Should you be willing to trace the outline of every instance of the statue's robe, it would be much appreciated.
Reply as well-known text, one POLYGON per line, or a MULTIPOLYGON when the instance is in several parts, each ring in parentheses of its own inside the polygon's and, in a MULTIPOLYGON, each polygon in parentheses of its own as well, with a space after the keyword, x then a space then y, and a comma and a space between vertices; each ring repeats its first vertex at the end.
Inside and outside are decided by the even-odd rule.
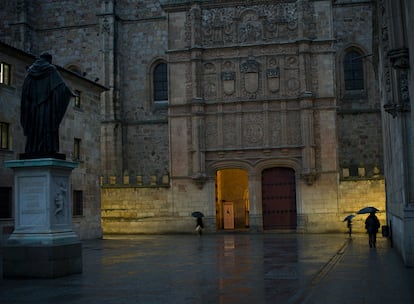
POLYGON ((21 102, 21 123, 26 139, 25 154, 35 154, 44 155, 57 153, 59 150, 59 126, 65 113, 70 100, 73 94, 64 82, 61 76, 54 65, 51 64, 46 60, 39 58, 29 67, 28 72, 23 84, 21 102))

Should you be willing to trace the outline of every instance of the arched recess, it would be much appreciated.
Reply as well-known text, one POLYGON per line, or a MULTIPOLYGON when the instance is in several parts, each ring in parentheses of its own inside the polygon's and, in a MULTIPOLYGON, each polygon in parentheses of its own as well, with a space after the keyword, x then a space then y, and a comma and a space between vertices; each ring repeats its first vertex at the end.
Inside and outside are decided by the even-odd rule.
POLYGON ((250 168, 248 164, 244 162, 232 161, 229 162, 226 161, 213 164, 215 165, 209 167, 209 174, 215 174, 215 199, 216 221, 217 229, 232 230, 236 229, 237 230, 247 229, 250 224, 249 217, 250 207, 249 184, 249 176, 250 168))

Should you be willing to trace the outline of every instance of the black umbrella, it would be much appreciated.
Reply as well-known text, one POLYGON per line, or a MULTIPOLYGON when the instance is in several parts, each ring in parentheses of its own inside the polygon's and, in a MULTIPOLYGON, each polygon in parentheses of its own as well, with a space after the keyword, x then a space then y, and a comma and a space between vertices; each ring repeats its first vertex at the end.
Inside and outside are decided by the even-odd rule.
POLYGON ((346 216, 344 220, 343 219, 344 223, 346 221, 352 220, 353 217, 354 219, 355 215, 351 214, 351 215, 346 216))
POLYGON ((361 214, 374 213, 380 211, 377 208, 373 207, 366 207, 361 209, 356 213, 361 214))
POLYGON ((192 216, 197 218, 202 217, 204 217, 204 214, 203 213, 199 211, 194 211, 196 212, 192 212, 192 216))

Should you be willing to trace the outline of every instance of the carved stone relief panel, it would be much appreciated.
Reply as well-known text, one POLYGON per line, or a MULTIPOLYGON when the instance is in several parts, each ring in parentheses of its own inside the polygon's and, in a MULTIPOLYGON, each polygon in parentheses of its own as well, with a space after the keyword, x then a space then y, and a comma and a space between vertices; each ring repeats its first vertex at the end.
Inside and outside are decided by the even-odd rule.
POLYGON ((303 24, 304 24, 303 28, 304 36, 308 38, 312 39, 316 38, 316 33, 317 27, 315 19, 315 13, 314 6, 312 2, 313 1, 308 1, 304 0, 306 1, 302 1, 301 5, 303 10, 303 24))
POLYGON ((297 6, 296 1, 285 1, 267 5, 254 5, 250 6, 244 5, 232 7, 208 9, 202 10, 202 41, 205 46, 233 44, 259 43, 267 41, 276 41, 281 38, 290 37, 295 37, 297 34, 297 6))
POLYGON ((259 19, 259 17, 256 10, 251 9, 247 9, 249 10, 244 11, 240 17, 240 21, 238 31, 238 42, 243 43, 254 43, 263 40, 263 23, 259 19))
POLYGON ((210 62, 206 62, 203 67, 204 68, 203 89, 203 93, 204 97, 206 100, 211 99, 215 99, 217 96, 218 92, 218 88, 217 73, 216 68, 214 64, 210 62))
POLYGON ((217 148, 219 143, 218 140, 218 135, 219 137, 218 130, 218 125, 217 116, 215 115, 209 115, 207 116, 206 117, 206 143, 207 149, 217 148))
POLYGON ((259 77, 260 68, 260 64, 252 56, 247 59, 242 61, 240 65, 240 69, 242 80, 241 78, 242 86, 242 93, 243 97, 245 97, 253 99, 257 97, 257 95, 261 95, 261 77, 259 77))
POLYGON ((185 81, 186 95, 185 95, 187 100, 191 100, 193 96, 193 88, 192 73, 191 64, 187 64, 185 68, 186 68, 185 75, 185 81))
POLYGON ((237 144, 238 139, 238 135, 239 129, 235 128, 236 122, 236 116, 233 114, 227 114, 223 115, 223 128, 224 132, 223 137, 223 143, 224 147, 235 147, 237 144))
POLYGON ((269 94, 277 94, 280 90, 280 78, 281 80, 279 61, 278 63, 278 58, 273 56, 270 56, 267 60, 266 78, 267 84, 266 82, 267 92, 269 94))
POLYGON ((287 144, 293 146, 297 146, 302 144, 301 133, 301 123, 300 112, 298 111, 288 111, 287 114, 287 118, 286 120, 287 124, 286 128, 287 132, 286 140, 287 138, 287 144))
POLYGON ((263 118, 262 114, 256 113, 252 113, 250 114, 244 114, 243 116, 242 129, 243 127, 242 137, 243 147, 255 147, 263 145, 263 138, 264 134, 263 123, 263 118))
MULTIPOLYGON (((272 55, 242 57, 238 59, 217 59, 208 61, 203 64, 203 95, 206 100, 216 100, 231 101, 237 98, 256 100, 263 97, 268 98, 296 97, 300 94, 301 89, 299 59, 297 55, 285 55, 276 56, 272 55)), ((310 65, 311 71, 317 75, 318 65, 316 58, 310 65)), ((318 86, 318 78, 309 76, 312 87, 315 90, 318 86)), ((191 86, 191 82, 187 85, 191 86)))
POLYGON ((233 97, 236 93, 236 78, 235 63, 229 60, 226 60, 222 65, 222 72, 221 76, 222 86, 223 97, 233 97))
POLYGON ((282 131, 281 116, 281 112, 277 111, 278 112, 269 112, 268 118, 269 124, 269 144, 272 146, 280 146, 282 143, 282 131))
POLYGON ((214 75, 209 75, 204 77, 203 86, 203 92, 205 100, 214 99, 217 97, 217 83, 216 76, 214 75))
POLYGON ((314 92, 318 92, 319 90, 319 86, 318 77, 315 75, 319 75, 319 70, 318 59, 316 56, 312 56, 311 63, 310 61, 311 69, 311 81, 312 91, 314 92))
POLYGON ((298 95, 300 91, 299 70, 299 61, 297 56, 287 56, 285 59, 285 70, 284 68, 285 76, 284 80, 285 90, 287 91, 283 92, 288 96, 296 96, 298 95))
POLYGON ((399 78, 399 100, 400 98, 402 104, 409 104, 410 100, 409 97, 409 85, 408 74, 408 70, 400 70, 398 74, 399 78))
POLYGON ((298 57, 296 56, 290 55, 285 57, 285 68, 288 69, 297 69, 298 67, 299 62, 298 61, 298 57))

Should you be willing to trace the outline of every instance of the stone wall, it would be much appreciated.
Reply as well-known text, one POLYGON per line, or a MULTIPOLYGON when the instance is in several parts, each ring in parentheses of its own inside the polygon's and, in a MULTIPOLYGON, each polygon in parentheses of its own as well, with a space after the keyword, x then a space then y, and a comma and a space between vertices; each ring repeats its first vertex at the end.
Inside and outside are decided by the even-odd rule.
POLYGON ((338 128, 338 155, 340 168, 349 168, 351 175, 358 176, 357 170, 358 166, 366 168, 366 176, 372 176, 375 166, 383 172, 383 158, 381 118, 381 108, 379 102, 378 75, 376 65, 378 54, 376 38, 378 31, 375 22, 375 14, 376 8, 374 4, 363 1, 336 1, 333 7, 333 25, 336 42, 334 46, 336 53, 336 91, 338 110, 337 124, 338 128), (361 55, 363 69, 364 87, 362 91, 346 91, 344 85, 344 65, 343 61, 345 53, 350 50, 357 50, 361 55))
MULTIPOLYGON (((214 207, 209 205, 211 197, 207 195, 206 191, 200 195, 200 190, 192 183, 183 180, 166 184, 141 185, 127 184, 102 185, 102 227, 104 235, 119 234, 142 234, 173 233, 194 233, 195 223, 195 219, 190 215, 194 211, 202 211, 206 216, 205 221, 206 231, 216 231, 215 220, 211 216, 214 207)), ((128 178, 124 177, 125 182, 128 178)))
MULTIPOLYGON (((132 182, 127 183, 131 177, 123 176, 124 185, 115 183, 116 179, 112 177, 113 185, 105 184, 102 188, 102 226, 104 235, 117 234, 175 233, 193 233, 194 220, 191 216, 191 212, 198 210, 206 214, 205 221, 207 231, 212 232, 218 231, 216 226, 217 212, 215 205, 214 183, 208 181, 201 192, 190 180, 173 181, 171 188, 168 184, 156 183, 149 185, 137 185, 132 182)), ((367 215, 356 215, 357 211, 366 206, 374 206, 380 210, 377 214, 382 225, 387 225, 385 210, 385 183, 382 177, 368 179, 364 178, 351 178, 339 181, 336 185, 336 175, 331 176, 327 175, 319 178, 315 185, 311 186, 301 183, 297 184, 298 198, 297 204, 298 210, 298 231, 309 233, 348 233, 346 223, 342 220, 348 215, 353 214, 357 216, 353 219, 353 233, 365 233, 364 221, 367 215)), ((261 208, 260 194, 250 185, 250 200, 251 208, 250 219, 252 231, 262 231, 263 227, 256 219, 262 217, 261 208)), ((253 179, 248 182, 253 185, 253 179)))
POLYGON ((378 18, 380 53, 379 60, 379 72, 381 84, 381 103, 383 107, 382 117, 384 142, 384 169, 387 182, 387 213, 389 224, 392 229, 392 236, 394 247, 398 250, 407 266, 414 267, 414 179, 412 178, 414 170, 414 147, 413 143, 414 129, 413 118, 414 96, 414 56, 413 21, 411 17, 414 12, 414 6, 412 1, 400 1, 380 0, 378 4, 378 18))
MULTIPOLYGON (((80 107, 75 107, 73 98, 68 107, 59 129, 60 147, 60 152, 66 155, 66 159, 79 161, 79 166, 71 173, 71 190, 78 190, 83 192, 83 215, 73 218, 73 228, 82 239, 97 238, 102 236, 100 212, 100 189, 99 185, 100 165, 100 97, 105 88, 91 81, 69 71, 59 68, 60 72, 66 83, 71 89, 81 92, 81 100, 80 107), (73 154, 74 138, 81 139, 80 159, 75 159, 73 154)), ((10 64, 12 68, 12 82, 10 86, 0 85, 0 121, 10 123, 10 150, 0 150, 0 161, 18 159, 20 153, 24 152, 25 139, 20 124, 20 101, 22 84, 25 76, 26 67, 33 63, 35 58, 31 55, 0 43, 0 62, 5 62, 10 64)), ((0 187, 14 187, 12 170, 0 166, 0 187)), ((13 219, 2 221, 0 226, 13 226, 13 219)))
MULTIPOLYGON (((255 207, 251 222, 261 230, 260 174, 263 169, 278 166, 294 168, 298 181, 299 227, 307 231, 341 231, 342 204, 347 204, 350 200, 338 198, 345 169, 349 169, 347 176, 371 177, 377 169, 382 171, 382 163, 380 116, 375 71, 373 3, 366 1, 314 1, 308 0, 258 1, 149 1, 71 1, 57 1, 2 1, 0 39, 37 54, 44 50, 52 51, 56 64, 77 69, 80 74, 109 88, 102 96, 100 106, 93 109, 92 123, 102 122, 101 132, 85 132, 87 145, 101 144, 100 159, 93 152, 75 175, 78 182, 74 187, 85 187, 89 203, 96 194, 97 177, 102 175, 103 229, 112 233, 130 233, 134 231, 186 231, 191 210, 196 209, 206 212, 211 227, 215 227, 214 176, 216 171, 225 168, 242 168, 249 173, 250 200, 255 207), (351 46, 360 48, 365 55, 374 54, 365 61, 367 89, 362 98, 350 100, 343 98, 341 60, 344 50, 351 46), (169 108, 153 103, 152 72, 157 62, 167 62, 169 69, 169 108), (366 169, 363 175, 357 170, 360 165, 366 169), (86 162, 94 162, 89 169, 86 162)), ((87 115, 75 111, 67 113, 77 127, 63 134, 63 150, 71 151, 71 136, 82 135, 82 125, 88 121, 87 115)), ((97 220, 99 211, 94 206, 87 213, 97 220)), ((359 186, 363 194, 370 187, 359 186)))
MULTIPOLYGON (((381 225, 387 225, 385 189, 385 180, 381 177, 377 178, 369 179, 358 179, 358 178, 347 180, 341 180, 339 186, 339 206, 338 210, 339 220, 343 220, 348 214, 356 214, 357 211, 365 207, 370 206, 376 207, 379 211, 377 215, 380 221, 381 225)), ((353 231, 365 233, 365 220, 367 215, 357 215, 353 220, 353 231)), ((347 223, 342 223, 345 228, 347 223)))

